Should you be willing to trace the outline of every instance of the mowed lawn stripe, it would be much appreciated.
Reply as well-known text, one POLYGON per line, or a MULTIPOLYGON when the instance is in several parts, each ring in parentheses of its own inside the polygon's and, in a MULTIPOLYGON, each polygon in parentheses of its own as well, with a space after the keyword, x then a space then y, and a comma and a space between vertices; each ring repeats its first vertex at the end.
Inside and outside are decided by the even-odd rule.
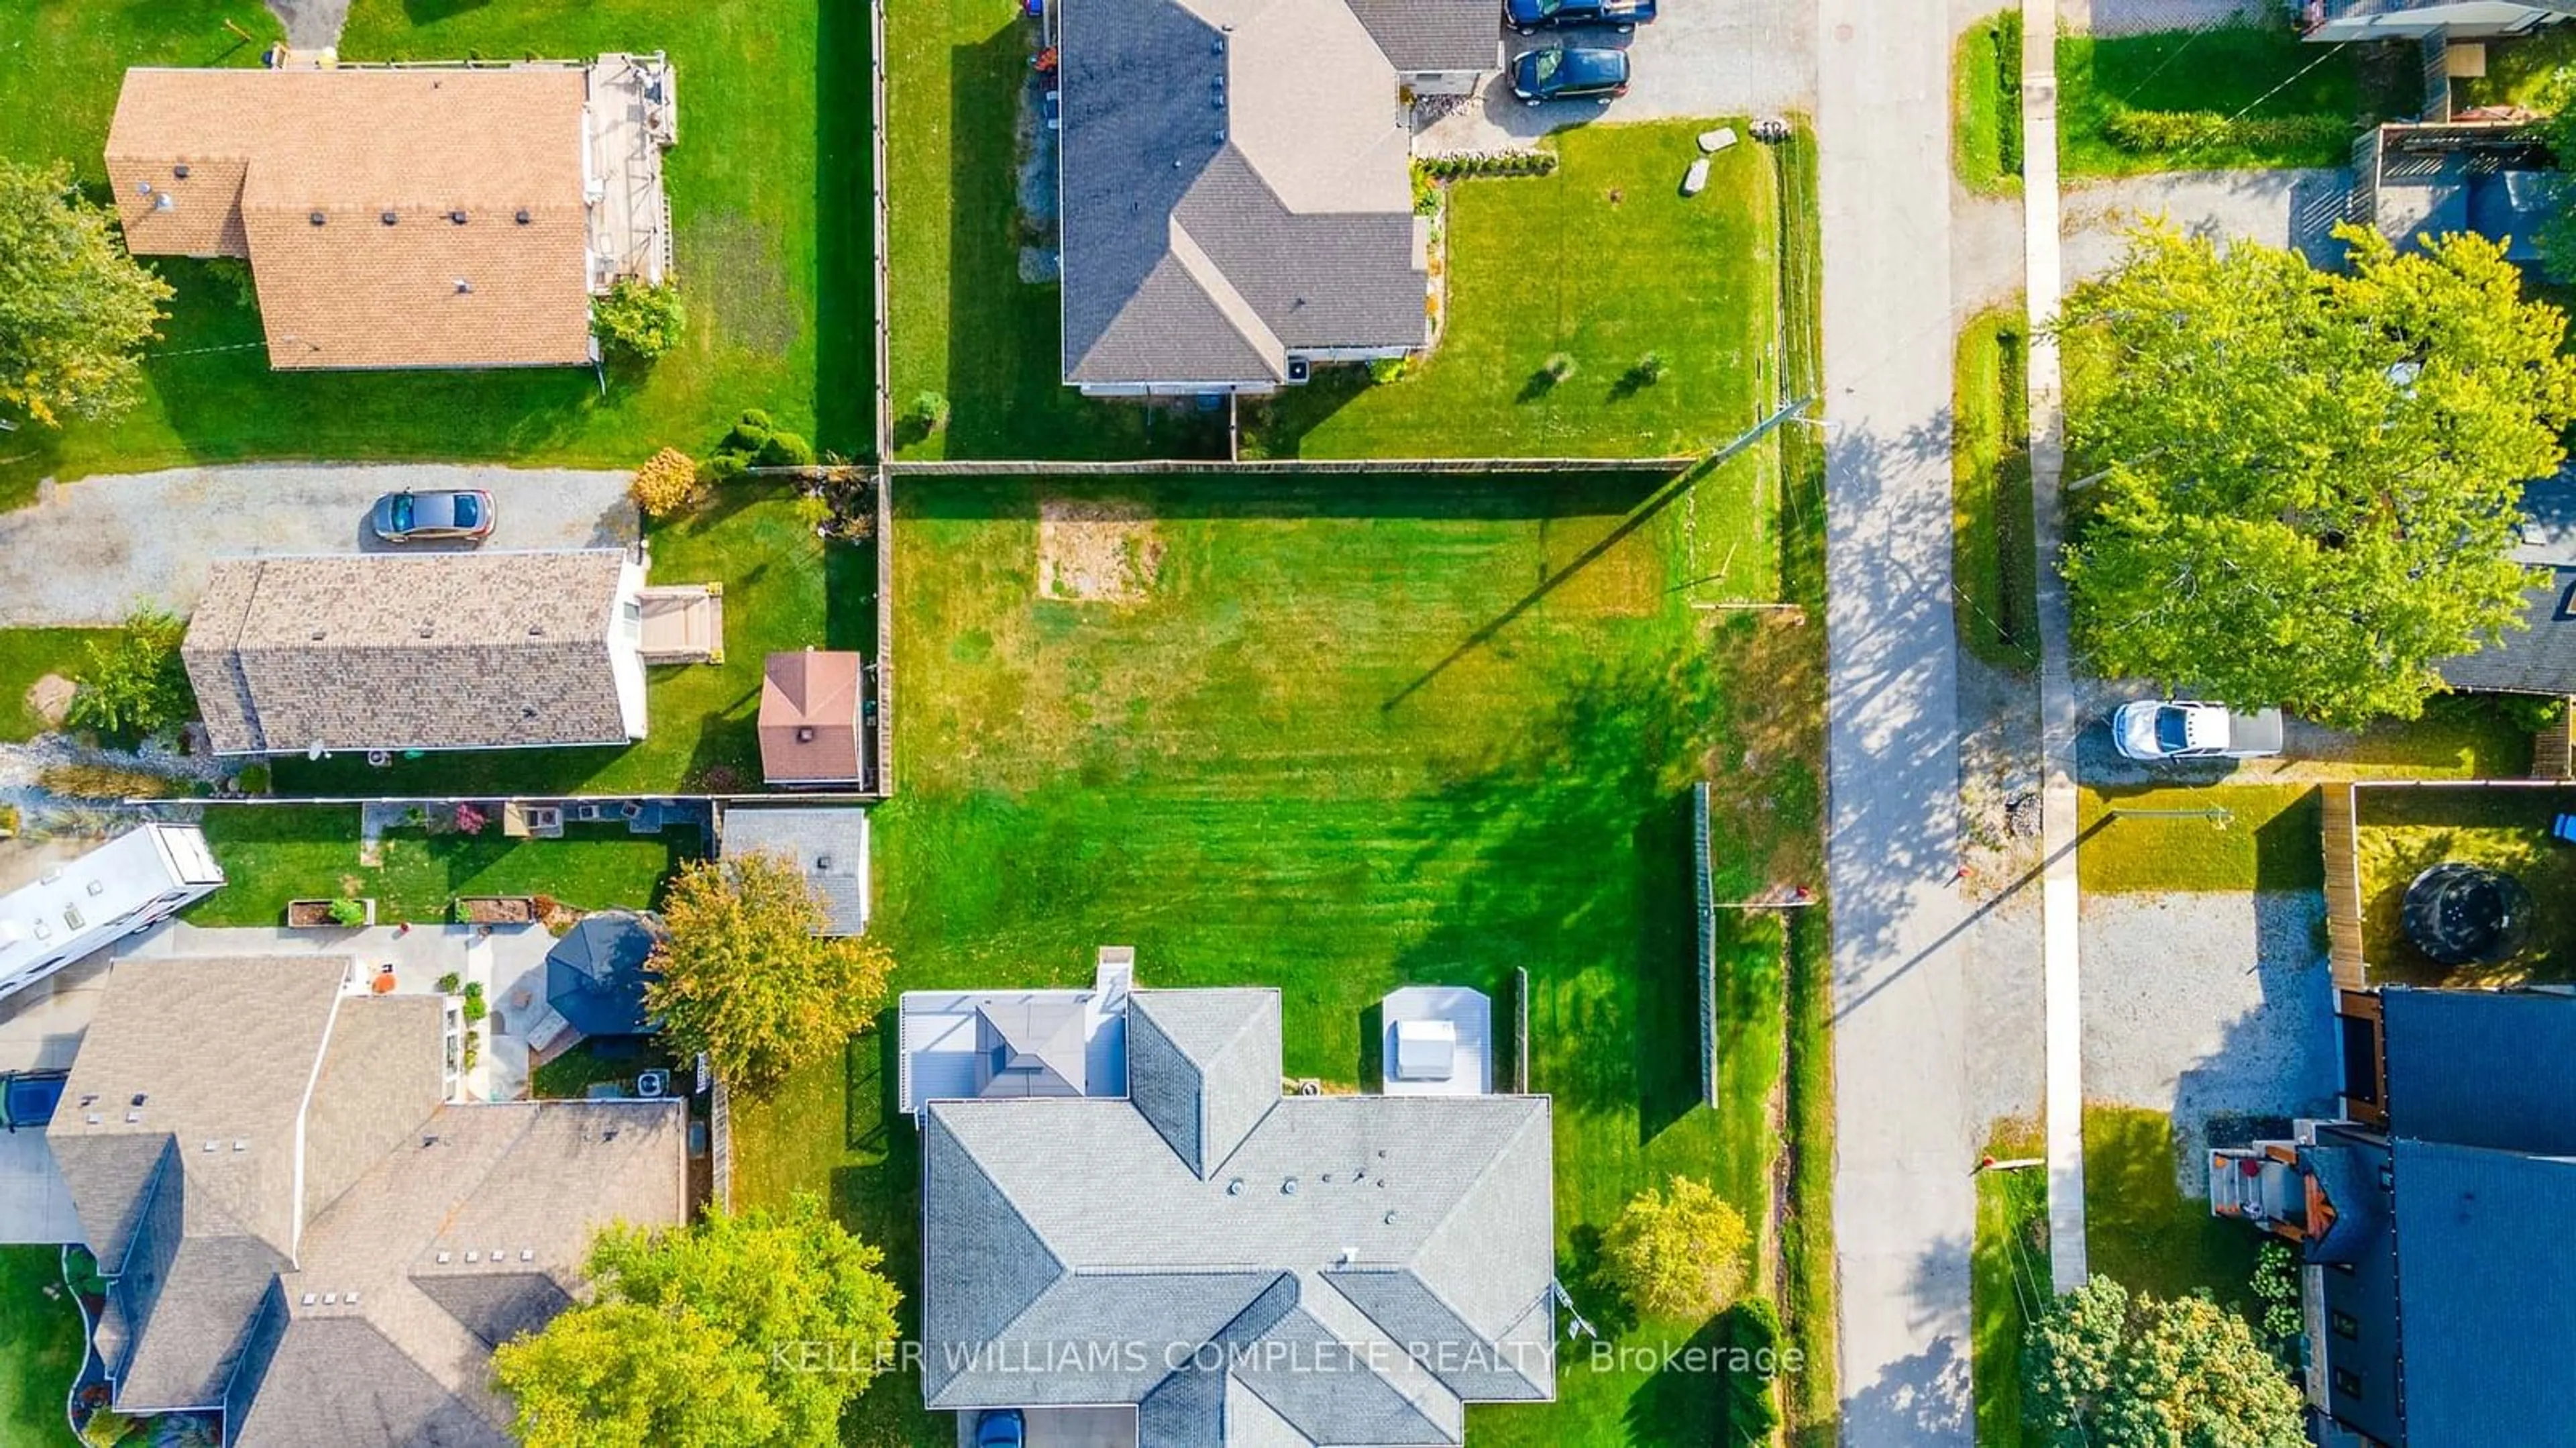
MULTIPOLYGON (((1693 546, 1676 505, 1624 522, 1664 481, 1652 478, 1531 480, 1209 479, 1091 482, 914 480, 898 493, 900 797, 877 812, 878 924, 899 959, 898 990, 1082 984, 1099 944, 1137 946, 1140 980, 1153 985, 1275 984, 1284 994, 1286 1071, 1346 1086, 1365 1083, 1367 1011, 1392 987, 1414 981, 1462 982, 1491 992, 1507 1036, 1515 968, 1531 973, 1532 1087, 1554 1098, 1560 1260, 1583 1310, 1649 1348, 1688 1340, 1699 1323, 1630 1323, 1590 1277, 1600 1233, 1631 1193, 1680 1173, 1712 1180, 1758 1222, 1767 1216, 1780 1028, 1778 929, 1754 920, 1728 938, 1720 1030, 1723 1110, 1701 1104, 1687 787, 1709 753, 1713 699, 1770 681, 1734 678, 1672 583, 1693 546), (1067 511, 1104 530, 1082 547, 1111 577, 1147 580, 1118 597, 1064 597, 1067 511), (1620 534, 1562 583, 1550 578, 1620 534)), ((909 1274, 917 1161, 910 1124, 886 1121, 885 1043, 865 1039, 736 1117, 740 1179, 750 1200, 817 1188, 909 1274)), ((1601 1444, 1705 1438, 1721 1383, 1571 1354, 1553 1407, 1477 1410, 1471 1432, 1488 1442, 1601 1444)), ((955 1430, 918 1412, 916 1382, 896 1378, 869 1395, 862 1440, 936 1442, 955 1430)))

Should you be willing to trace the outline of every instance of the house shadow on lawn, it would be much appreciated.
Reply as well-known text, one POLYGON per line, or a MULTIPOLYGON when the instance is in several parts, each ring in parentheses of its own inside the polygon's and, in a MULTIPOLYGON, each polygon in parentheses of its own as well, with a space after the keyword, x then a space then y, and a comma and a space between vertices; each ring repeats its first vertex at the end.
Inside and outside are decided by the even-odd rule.
POLYGON ((816 374, 813 404, 816 446, 846 456, 873 459, 875 447, 874 247, 871 65, 868 13, 866 6, 827 2, 818 6, 816 58, 818 99, 816 126, 816 374))
POLYGON ((1080 497, 1105 493, 1142 503, 1153 516, 1164 518, 1376 518, 1488 520, 1623 517, 1656 497, 1675 477, 1670 472, 1644 471, 1525 475, 1377 474, 1286 475, 1263 473, 1097 479, 911 477, 900 480, 896 493, 898 524, 907 519, 1026 521, 1037 518, 1040 498, 1080 497))

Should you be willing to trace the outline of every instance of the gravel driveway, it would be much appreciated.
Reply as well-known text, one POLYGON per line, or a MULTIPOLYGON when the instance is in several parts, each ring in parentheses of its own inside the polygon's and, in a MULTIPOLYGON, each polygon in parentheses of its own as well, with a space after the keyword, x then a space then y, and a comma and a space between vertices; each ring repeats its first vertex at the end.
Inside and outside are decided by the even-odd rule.
POLYGON ((2319 265, 2340 264, 2344 247, 2329 234, 2341 217, 2351 186, 2349 173, 2337 168, 2168 172, 2082 184, 2063 195, 2064 276, 2069 285, 2108 272, 2124 252, 2124 232, 2141 222, 2160 215, 2188 233, 2225 239, 2248 238, 2276 246, 2293 246, 2319 265))
POLYGON ((1423 131, 1416 148, 1425 153, 1521 146, 1544 133, 1596 120, 1629 121, 1812 112, 1815 104, 1816 19, 1811 5, 1794 0, 1676 0, 1661 7, 1658 20, 1626 35, 1607 29, 1582 29, 1520 37, 1505 30, 1506 57, 1554 44, 1619 48, 1632 54, 1630 92, 1605 106, 1586 101, 1527 107, 1511 94, 1508 66, 1468 103, 1423 131))
MULTIPOLYGON (((2081 907, 2083 1082, 2085 1099, 2167 1111, 2196 1156, 2212 1115, 2310 1116, 2330 1110, 2339 1081, 2331 978, 2322 948, 2323 897, 2298 893, 2086 894, 2081 907)), ((2190 1195, 2203 1195, 2206 1183, 2185 1183, 2190 1195)))
POLYGON ((48 501, 0 514, 0 595, 12 626, 70 626, 113 623, 144 600, 187 612, 205 585, 211 560, 232 555, 372 552, 383 548, 365 526, 374 501, 387 491, 479 486, 493 493, 498 524, 486 548, 516 549, 623 545, 637 538, 637 519, 626 494, 630 473, 436 465, 382 466, 295 464, 188 469, 92 478, 54 489, 48 501))

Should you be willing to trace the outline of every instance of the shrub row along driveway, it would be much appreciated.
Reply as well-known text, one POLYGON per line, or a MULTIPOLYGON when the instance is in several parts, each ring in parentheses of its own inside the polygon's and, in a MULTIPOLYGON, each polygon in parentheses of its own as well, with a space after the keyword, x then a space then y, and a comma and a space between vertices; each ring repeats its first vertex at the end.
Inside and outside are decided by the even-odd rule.
POLYGON ((635 512, 626 497, 627 473, 435 465, 362 467, 299 464, 186 469, 95 479, 64 487, 38 505, 0 513, 0 597, 10 600, 8 623, 14 627, 110 624, 147 600, 184 613, 202 592, 212 559, 237 555, 343 553, 382 548, 367 529, 370 508, 381 494, 405 489, 484 488, 494 495, 498 526, 485 548, 525 549, 624 545, 637 537, 635 512))

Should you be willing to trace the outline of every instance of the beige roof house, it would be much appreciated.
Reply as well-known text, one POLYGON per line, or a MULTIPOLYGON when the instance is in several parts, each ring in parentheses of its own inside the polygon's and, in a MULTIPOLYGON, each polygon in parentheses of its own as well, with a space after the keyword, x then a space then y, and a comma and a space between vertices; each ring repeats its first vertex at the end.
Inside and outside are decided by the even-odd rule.
POLYGON ((686 1220, 686 1107, 677 1101, 447 1104, 451 1007, 439 997, 366 995, 346 957, 133 958, 110 974, 46 1137, 72 1193, 85 1240, 112 1283, 95 1338, 119 1410, 136 1413, 223 1409, 228 1443, 243 1448, 371 1448, 430 1443, 466 1448, 507 1446, 508 1409, 489 1386, 491 1348, 545 1322, 569 1303, 592 1233, 613 1220, 664 1226, 686 1220))
POLYGON ((859 784, 862 774, 859 722, 862 658, 855 652, 808 650, 768 654, 758 716, 758 727, 765 782, 790 785, 859 784))
POLYGON ((645 735, 643 668, 638 649, 644 564, 620 549, 271 557, 217 561, 181 650, 216 754, 283 754, 325 750, 473 749, 622 743, 645 735))
POLYGON ((272 367, 283 369, 447 368, 582 364, 593 359, 589 299, 622 275, 662 279, 670 258, 660 155, 676 134, 669 68, 659 57, 605 56, 598 64, 264 70, 139 68, 128 71, 107 144, 106 163, 130 250, 143 255, 238 256, 251 262, 272 367))

